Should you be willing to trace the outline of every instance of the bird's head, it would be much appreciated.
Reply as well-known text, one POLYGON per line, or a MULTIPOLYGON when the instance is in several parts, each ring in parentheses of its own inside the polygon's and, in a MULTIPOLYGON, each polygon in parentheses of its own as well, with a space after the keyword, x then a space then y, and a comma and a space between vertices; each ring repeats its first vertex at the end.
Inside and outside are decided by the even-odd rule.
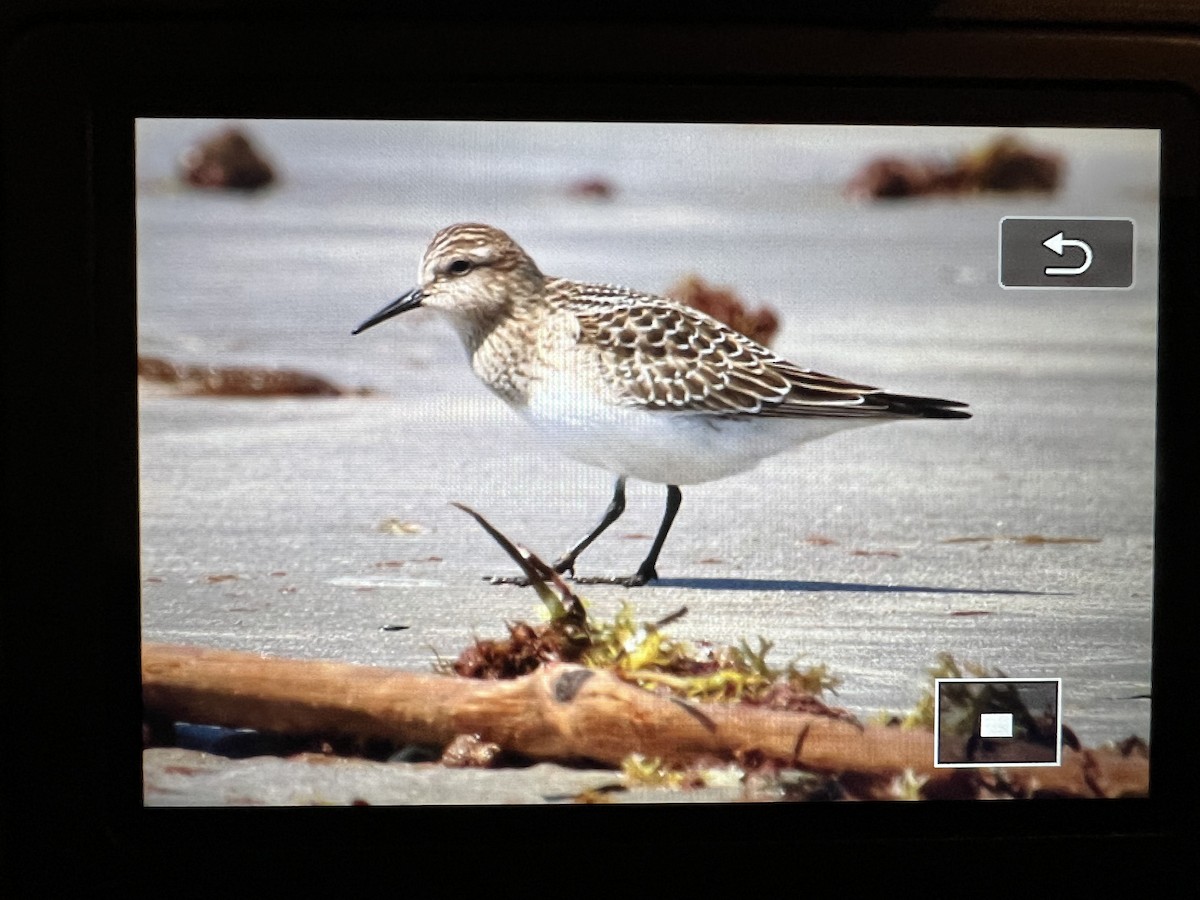
POLYGON ((517 304, 540 296, 546 280, 533 261, 505 232, 487 225, 467 223, 449 226, 436 234, 426 250, 421 262, 418 287, 411 290, 363 322, 353 333, 358 333, 400 313, 419 307, 433 308, 446 316, 467 341, 489 330, 517 304))

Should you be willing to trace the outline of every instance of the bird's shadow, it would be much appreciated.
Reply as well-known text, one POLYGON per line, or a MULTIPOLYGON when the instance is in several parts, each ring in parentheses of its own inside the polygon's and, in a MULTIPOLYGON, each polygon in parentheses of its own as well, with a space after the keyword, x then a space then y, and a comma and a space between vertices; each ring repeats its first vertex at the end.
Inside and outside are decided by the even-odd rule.
POLYGON ((965 595, 1070 596, 1066 593, 1012 589, 988 588, 961 588, 937 586, 828 582, 799 580, 713 577, 709 578, 660 578, 651 582, 649 586, 706 590, 741 591, 782 591, 815 593, 824 592, 913 593, 965 595))

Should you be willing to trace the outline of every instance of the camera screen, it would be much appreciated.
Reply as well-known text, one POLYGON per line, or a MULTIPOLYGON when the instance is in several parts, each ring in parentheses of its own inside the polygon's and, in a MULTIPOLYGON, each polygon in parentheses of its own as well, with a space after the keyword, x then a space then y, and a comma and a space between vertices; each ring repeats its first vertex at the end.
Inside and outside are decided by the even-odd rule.
POLYGON ((452 804, 1148 796, 1155 500, 1160 131, 1149 129, 614 122, 234 120, 138 118, 135 129, 145 805, 452 804))

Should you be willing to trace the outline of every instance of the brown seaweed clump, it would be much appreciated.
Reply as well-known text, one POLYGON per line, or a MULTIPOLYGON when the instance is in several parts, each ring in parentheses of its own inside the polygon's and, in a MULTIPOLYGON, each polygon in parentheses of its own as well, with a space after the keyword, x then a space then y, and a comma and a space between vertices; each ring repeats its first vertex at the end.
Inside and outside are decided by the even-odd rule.
POLYGON ((453 674, 463 677, 486 679, 513 679, 529 674, 545 664, 553 662, 577 662, 583 649, 568 637, 557 621, 536 626, 523 622, 508 625, 509 637, 502 639, 476 639, 449 667, 453 674))
POLYGON ((592 176, 576 179, 567 186, 567 192, 572 196, 589 200, 611 200, 617 190, 611 181, 601 176, 592 176))
POLYGON ((846 191, 849 196, 880 199, 935 195, 956 195, 986 192, 1053 192, 1059 185, 1064 164, 1057 154, 1031 148, 1012 135, 1002 135, 986 145, 949 163, 938 160, 914 160, 897 157, 882 157, 872 160, 851 179, 846 191))
POLYGON ((753 310, 728 287, 713 287, 695 274, 684 277, 665 291, 667 296, 713 317, 763 345, 768 345, 775 336, 780 325, 777 313, 765 306, 753 310))
POLYGON ((235 128, 230 128, 202 141, 184 152, 180 159, 180 177, 189 185, 200 188, 254 191, 272 184, 276 179, 275 170, 245 133, 235 128))
POLYGON ((257 367, 229 367, 201 366, 177 364, 160 358, 143 356, 138 358, 138 375, 140 379, 165 385, 176 392, 188 396, 231 397, 253 397, 257 398, 290 396, 313 397, 333 397, 356 393, 332 383, 318 376, 294 370, 257 367))

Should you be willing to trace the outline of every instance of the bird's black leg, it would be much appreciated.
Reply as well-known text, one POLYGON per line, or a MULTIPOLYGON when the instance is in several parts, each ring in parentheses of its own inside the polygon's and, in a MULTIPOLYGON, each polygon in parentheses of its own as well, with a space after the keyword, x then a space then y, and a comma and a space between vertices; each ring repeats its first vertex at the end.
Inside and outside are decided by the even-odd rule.
POLYGON ((680 488, 675 485, 668 485, 666 506, 660 526, 649 553, 640 566, 636 574, 625 580, 626 586, 641 586, 657 578, 656 563, 674 519, 680 507, 682 497, 680 488))
MULTIPOLYGON (((681 504, 682 496, 680 488, 675 485, 668 485, 665 511, 649 553, 634 575, 626 577, 589 576, 575 579, 580 584, 618 584, 631 587, 644 585, 657 578, 656 563, 681 504)), ((577 557, 622 514, 625 508, 625 477, 619 477, 616 481, 612 499, 603 516, 596 526, 554 564, 554 569, 561 574, 572 573, 577 557)), ((527 584, 527 579, 512 577, 493 577, 488 580, 495 584, 527 584)))
POLYGON ((606 510, 597 525, 581 540, 563 555, 554 565, 554 569, 560 573, 573 572, 575 562, 578 556, 602 533, 614 522, 618 519, 625 509, 625 476, 616 478, 613 496, 606 510))
MULTIPOLYGON (((583 584, 617 584, 629 587, 641 586, 657 578, 656 563, 674 519, 681 504, 681 491, 678 486, 668 485, 667 500, 663 518, 649 553, 634 575, 626 577, 591 577, 575 578, 576 582, 583 584)), ((560 565, 565 561, 573 563, 575 555, 585 547, 618 516, 623 508, 623 479, 618 479, 618 491, 608 512, 598 528, 560 561, 560 565)))
MULTIPOLYGON (((593 541, 621 516, 625 508, 625 477, 617 477, 612 498, 601 519, 591 531, 555 562, 553 568, 558 572, 563 574, 573 572, 576 559, 593 541)), ((491 576, 484 579, 493 584, 513 584, 523 586, 529 585, 528 579, 522 576, 491 576)), ((581 583, 615 582, 619 579, 601 578, 599 579, 583 579, 581 583)))

